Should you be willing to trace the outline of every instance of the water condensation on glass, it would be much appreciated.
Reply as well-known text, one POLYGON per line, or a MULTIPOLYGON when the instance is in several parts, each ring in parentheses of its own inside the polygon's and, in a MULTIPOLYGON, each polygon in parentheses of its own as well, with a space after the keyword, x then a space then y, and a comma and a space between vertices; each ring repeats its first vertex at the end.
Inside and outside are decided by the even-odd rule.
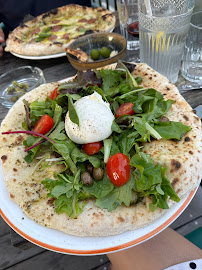
POLYGON ((173 82, 177 82, 178 73, 180 68, 183 49, 186 37, 188 33, 190 22, 191 14, 194 6, 191 8, 189 0, 185 1, 185 0, 155 0, 151 2, 151 6, 152 16, 148 14, 148 8, 144 7, 142 1, 138 1, 140 10, 139 15, 139 25, 140 47, 141 47, 140 54, 140 61, 146 63, 159 72, 164 75, 173 82))

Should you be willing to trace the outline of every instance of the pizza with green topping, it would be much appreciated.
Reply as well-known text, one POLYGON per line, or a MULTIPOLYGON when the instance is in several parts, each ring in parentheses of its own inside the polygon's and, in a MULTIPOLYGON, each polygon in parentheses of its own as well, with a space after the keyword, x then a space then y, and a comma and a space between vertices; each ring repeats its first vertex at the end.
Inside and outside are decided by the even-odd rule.
MULTIPOLYGON (((159 218, 168 212, 170 208, 184 198, 199 185, 202 173, 202 156, 201 121, 195 114, 191 107, 180 94, 177 88, 162 75, 158 73, 145 64, 141 63, 129 66, 130 70, 120 62, 115 70, 105 69, 83 72, 78 72, 75 78, 69 82, 44 84, 26 94, 15 103, 2 123, 0 129, 0 157, 2 165, 3 176, 10 198, 16 202, 28 217, 41 225, 77 236, 105 236, 119 234, 152 224, 159 218)), ((177 205, 177 214, 181 205, 177 205)))
POLYGON ((115 16, 109 11, 100 7, 96 8, 88 7, 72 4, 52 10, 37 17, 19 26, 11 32, 7 40, 7 45, 5 50, 8 51, 23 55, 37 56, 57 54, 58 53, 64 52, 65 45, 80 36, 94 32, 109 32, 113 30, 115 26, 115 16))

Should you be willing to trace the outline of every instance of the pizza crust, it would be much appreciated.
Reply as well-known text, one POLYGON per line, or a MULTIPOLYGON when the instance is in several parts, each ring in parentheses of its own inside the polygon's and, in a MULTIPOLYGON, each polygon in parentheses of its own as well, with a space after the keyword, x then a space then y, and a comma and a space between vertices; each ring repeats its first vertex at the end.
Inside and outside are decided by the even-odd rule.
MULTIPOLYGON (((31 174, 36 161, 34 161, 31 168, 24 160, 25 153, 22 144, 22 138, 20 139, 18 134, 0 135, 0 155, 2 163, 4 178, 10 196, 22 209, 25 214, 36 222, 44 226, 62 231, 62 232, 78 236, 105 236, 118 234, 145 226, 153 222, 162 216, 168 210, 158 209, 154 212, 149 211, 148 203, 148 198, 135 205, 129 207, 119 206, 116 210, 109 212, 105 209, 101 209, 97 208, 94 201, 89 201, 85 207, 83 212, 75 219, 71 219, 65 214, 56 214, 54 210, 54 205, 50 198, 46 197, 47 191, 39 182, 44 179, 44 175, 38 175, 38 180, 32 178, 31 174)), ((167 113, 173 112, 169 117, 172 120, 180 121, 191 126, 192 130, 187 133, 181 141, 163 140, 155 140, 150 143, 145 143, 143 151, 150 154, 155 161, 168 168, 166 174, 179 197, 182 198, 199 185, 202 172, 201 168, 202 154, 201 123, 199 119, 194 113, 192 109, 182 97, 175 86, 170 83, 166 78, 153 70, 145 64, 136 64, 133 74, 136 76, 143 76, 142 86, 147 87, 151 87, 170 97, 175 97, 175 102, 173 108, 167 113), (150 77, 154 78, 151 81, 150 77), (182 103, 184 107, 181 107, 182 103)), ((19 129, 25 116, 22 100, 22 97, 14 105, 2 123, 0 131, 15 130, 19 129), (18 121, 14 120, 18 115, 18 121)), ((26 94, 23 98, 29 101, 33 101, 37 98, 42 101, 56 87, 57 83, 43 85, 26 94)), ((59 171, 63 168, 58 166, 45 172, 47 178, 53 176, 53 171, 59 171)), ((167 201, 170 207, 175 204, 173 201, 167 201)))
MULTIPOLYGON (((109 32, 113 30, 115 26, 116 19, 114 14, 113 14, 108 10, 104 9, 100 7, 96 8, 82 6, 78 5, 70 4, 50 11, 38 16, 32 20, 22 24, 15 29, 10 33, 8 38, 6 42, 6 46, 5 51, 9 52, 13 52, 18 54, 32 56, 39 56, 56 54, 64 52, 64 47, 70 42, 76 38, 72 39, 67 43, 64 43, 49 41, 47 43, 37 42, 31 43, 23 41, 22 37, 27 31, 35 28, 39 25, 44 25, 44 22, 48 27, 48 22, 53 20, 60 16, 60 17, 64 16, 69 18, 77 13, 80 14, 86 14, 86 15, 90 14, 95 15, 98 21, 97 24, 96 29, 92 29, 91 33, 94 32, 109 32)), ((89 33, 88 31, 85 33, 89 33)))

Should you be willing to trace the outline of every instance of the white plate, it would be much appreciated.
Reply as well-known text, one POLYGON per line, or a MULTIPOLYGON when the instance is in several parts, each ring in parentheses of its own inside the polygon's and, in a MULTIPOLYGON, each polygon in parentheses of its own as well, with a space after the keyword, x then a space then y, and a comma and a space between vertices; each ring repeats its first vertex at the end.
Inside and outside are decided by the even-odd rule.
POLYGON ((193 198, 197 188, 169 210, 161 217, 153 223, 145 227, 118 235, 105 237, 78 237, 66 234, 62 232, 42 226, 30 219, 24 214, 19 206, 10 198, 3 179, 2 168, 0 165, 0 188, 1 192, 0 201, 0 213, 9 226, 26 239, 35 244, 47 249, 61 253, 83 255, 91 255, 104 254, 124 249, 141 243, 156 235, 172 223, 185 209, 193 198))
POLYGON ((35 60, 42 60, 46 59, 57 58, 61 57, 66 56, 66 53, 64 52, 56 54, 49 55, 37 56, 33 56, 23 55, 12 52, 9 52, 12 54, 17 57, 24 59, 35 60))

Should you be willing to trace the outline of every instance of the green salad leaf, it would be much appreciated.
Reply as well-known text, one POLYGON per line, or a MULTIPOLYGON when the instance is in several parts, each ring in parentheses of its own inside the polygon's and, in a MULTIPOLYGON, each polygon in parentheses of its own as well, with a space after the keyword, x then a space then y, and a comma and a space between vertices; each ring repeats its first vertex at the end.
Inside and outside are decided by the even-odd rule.
POLYGON ((79 126, 79 119, 75 108, 71 97, 69 95, 68 102, 69 116, 71 121, 79 126))

